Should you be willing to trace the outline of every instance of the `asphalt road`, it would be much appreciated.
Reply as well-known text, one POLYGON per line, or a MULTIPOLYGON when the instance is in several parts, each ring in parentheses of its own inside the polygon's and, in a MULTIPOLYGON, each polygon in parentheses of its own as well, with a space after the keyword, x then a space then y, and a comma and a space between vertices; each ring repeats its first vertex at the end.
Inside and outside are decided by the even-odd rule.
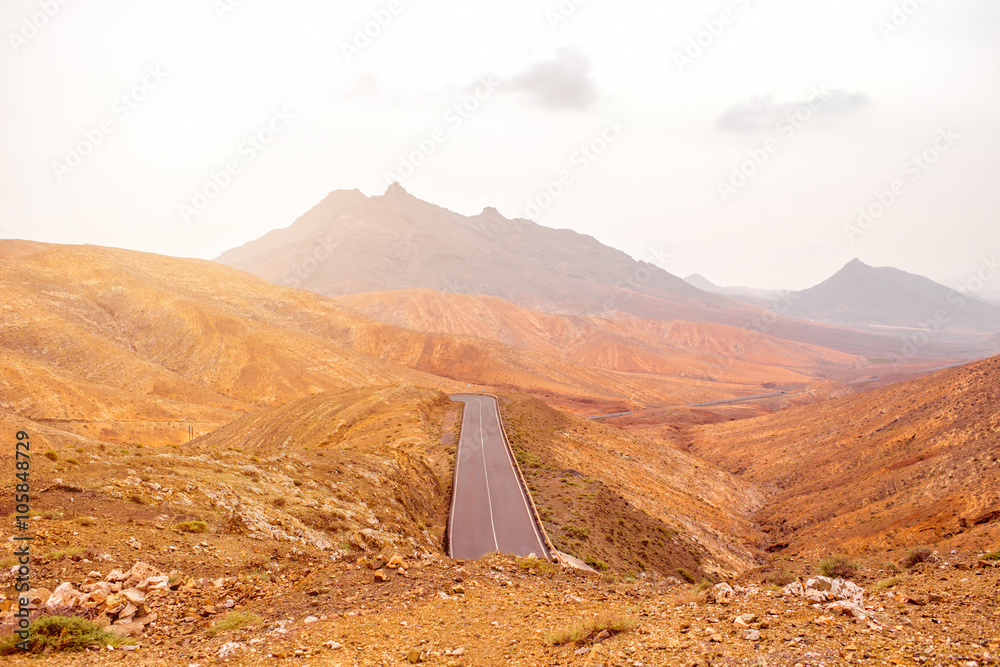
POLYGON ((476 395, 454 395, 451 400, 464 403, 462 430, 456 459, 455 482, 449 527, 451 556, 455 558, 475 559, 493 551, 522 556, 533 554, 545 559, 546 550, 533 518, 529 504, 514 469, 512 457, 502 435, 496 400, 491 397, 476 395))

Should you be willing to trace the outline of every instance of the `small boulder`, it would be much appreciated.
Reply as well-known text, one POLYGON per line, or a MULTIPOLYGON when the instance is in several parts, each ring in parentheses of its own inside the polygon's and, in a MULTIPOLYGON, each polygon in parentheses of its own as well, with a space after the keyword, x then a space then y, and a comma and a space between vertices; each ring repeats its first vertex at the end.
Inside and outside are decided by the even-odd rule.
POLYGON ((711 590, 711 596, 717 604, 727 605, 732 603, 736 595, 735 591, 728 583, 724 583, 716 584, 711 590))
POLYGON ((140 623, 131 622, 127 623, 117 623, 108 627, 106 631, 120 637, 133 637, 138 636, 143 632, 144 626, 140 623))

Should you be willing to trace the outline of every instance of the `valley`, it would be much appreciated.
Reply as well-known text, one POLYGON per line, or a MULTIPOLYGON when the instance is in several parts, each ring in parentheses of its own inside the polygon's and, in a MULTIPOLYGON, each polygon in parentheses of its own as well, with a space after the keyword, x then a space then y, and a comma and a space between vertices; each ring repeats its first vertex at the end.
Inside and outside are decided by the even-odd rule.
MULTIPOLYGON (((588 271, 550 292, 512 272, 495 284, 455 288, 470 259, 443 273, 439 244, 407 238, 414 268, 391 284, 332 282, 316 291, 281 285, 222 264, 107 248, 1 241, 0 425, 32 436, 34 604, 55 604, 54 591, 93 587, 106 562, 126 571, 138 560, 171 580, 161 591, 142 591, 147 616, 122 616, 103 603, 66 608, 140 644, 138 655, 164 665, 210 659, 239 664, 308 657, 317 664, 491 664, 497 650, 508 664, 559 664, 607 655, 613 665, 701 656, 706 664, 760 664, 755 656, 790 665, 806 644, 824 660, 874 664, 909 655, 912 601, 931 595, 948 627, 983 636, 963 652, 988 665, 998 616, 963 616, 958 599, 990 600, 1000 515, 997 473, 1000 366, 986 341, 989 325, 966 324, 902 359, 880 356, 900 345, 901 314, 885 324, 774 319, 773 328, 752 326, 763 306, 677 284, 669 273, 623 298, 612 274, 588 271), (496 394, 508 439, 548 539, 582 568, 496 554, 475 561, 448 558, 448 519, 463 412, 453 395, 496 394), (833 620, 788 598, 783 586, 816 574, 832 556, 851 561, 849 577, 867 587, 866 620, 833 620), (621 621, 620 629, 561 642, 549 635, 600 608, 621 621), (453 629, 433 640, 406 628, 440 626, 486 612, 503 625, 502 635, 453 629), (370 633, 395 613, 404 614, 402 645, 370 633), (714 599, 724 581, 739 587, 736 606, 714 599), (619 297, 610 309, 580 299, 583 294, 619 297), (735 609, 756 619, 732 627, 735 609), (935 592, 938 570, 948 582, 947 594, 935 592), (910 566, 905 559, 923 548, 927 558, 910 566)), ((386 207, 431 229, 467 225, 465 244, 513 223, 488 210, 476 226, 393 189, 381 199, 337 192, 296 226, 273 233, 293 247, 269 256, 275 271, 316 234, 329 234, 318 215, 324 213, 366 244, 380 235, 361 221, 386 207)), ((632 262, 584 239, 572 255, 629 269, 632 262)), ((521 225, 518 253, 552 232, 521 225)), ((12 580, 5 579, 0 613, 13 614, 12 580)), ((0 493, 0 512, 10 517, 16 504, 10 490, 0 493)), ((368 251, 395 257, 391 238, 368 251)), ((3 469, 12 475, 13 451, 3 450, 3 469)), ((14 545, 0 555, 9 572, 14 545)), ((255 257, 246 246, 227 258, 255 257)))

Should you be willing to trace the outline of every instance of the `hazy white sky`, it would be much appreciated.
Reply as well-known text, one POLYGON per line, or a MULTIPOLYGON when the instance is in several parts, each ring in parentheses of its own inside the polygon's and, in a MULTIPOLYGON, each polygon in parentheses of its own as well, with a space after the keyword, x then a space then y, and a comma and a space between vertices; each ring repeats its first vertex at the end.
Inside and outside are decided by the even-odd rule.
POLYGON ((393 173, 416 196, 469 215, 493 205, 509 217, 524 215, 548 226, 573 228, 682 276, 696 271, 721 284, 800 288, 823 280, 856 255, 869 264, 897 266, 957 287, 1000 249, 1000 5, 994 0, 720 0, 716 2, 645 0, 510 0, 502 3, 414 0, 333 3, 310 0, 7 0, 0 11, 0 138, 0 236, 68 243, 88 243, 207 258, 291 222, 333 189, 354 189, 381 195, 393 173), (860 206, 876 215, 858 223, 860 206))

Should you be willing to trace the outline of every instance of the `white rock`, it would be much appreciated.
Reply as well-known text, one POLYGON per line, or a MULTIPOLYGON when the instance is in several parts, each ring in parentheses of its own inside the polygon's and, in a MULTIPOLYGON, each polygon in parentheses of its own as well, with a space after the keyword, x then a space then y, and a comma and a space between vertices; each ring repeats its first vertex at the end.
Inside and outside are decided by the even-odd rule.
POLYGON ((229 642, 220 647, 218 654, 218 658, 224 660, 234 656, 236 654, 243 648, 242 644, 235 642, 229 642))
POLYGON ((735 590, 727 583, 716 584, 711 590, 711 595, 717 604, 731 604, 736 594, 735 590))

